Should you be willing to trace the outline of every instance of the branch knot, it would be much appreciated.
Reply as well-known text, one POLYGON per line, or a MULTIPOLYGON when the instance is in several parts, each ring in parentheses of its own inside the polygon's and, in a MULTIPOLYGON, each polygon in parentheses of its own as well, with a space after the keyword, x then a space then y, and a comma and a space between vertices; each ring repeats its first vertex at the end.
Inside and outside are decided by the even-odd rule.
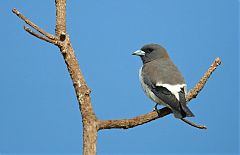
POLYGON ((66 33, 64 32, 62 32, 59 37, 60 41, 63 41, 61 42, 65 41, 66 37, 66 33))

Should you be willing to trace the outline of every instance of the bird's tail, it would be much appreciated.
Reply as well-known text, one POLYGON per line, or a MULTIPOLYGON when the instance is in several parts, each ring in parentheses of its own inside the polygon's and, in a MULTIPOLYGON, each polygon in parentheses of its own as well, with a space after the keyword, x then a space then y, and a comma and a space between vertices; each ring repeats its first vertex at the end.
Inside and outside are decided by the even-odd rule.
POLYGON ((187 106, 186 103, 181 103, 180 101, 180 107, 183 118, 186 117, 194 117, 194 115, 191 111, 187 106))
POLYGON ((191 111, 186 105, 187 104, 183 104, 179 103, 181 104, 178 106, 180 106, 180 110, 171 109, 175 117, 181 119, 181 118, 190 117, 194 117, 194 115, 191 111))
POLYGON ((191 111, 187 106, 187 104, 186 106, 187 102, 186 100, 184 91, 183 90, 179 92, 179 111, 175 110, 172 109, 173 113, 176 118, 192 117, 194 117, 194 115, 191 111))

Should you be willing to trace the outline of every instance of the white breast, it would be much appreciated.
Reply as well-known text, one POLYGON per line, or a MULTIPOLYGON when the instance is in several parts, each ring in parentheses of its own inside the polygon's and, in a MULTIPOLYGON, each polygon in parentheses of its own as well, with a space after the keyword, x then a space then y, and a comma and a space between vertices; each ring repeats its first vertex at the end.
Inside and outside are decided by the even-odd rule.
POLYGON ((142 76, 141 77, 142 71, 142 66, 139 71, 139 79, 141 83, 141 85, 146 95, 152 100, 156 103, 161 104, 167 106, 164 102, 159 99, 151 90, 144 82, 142 76))

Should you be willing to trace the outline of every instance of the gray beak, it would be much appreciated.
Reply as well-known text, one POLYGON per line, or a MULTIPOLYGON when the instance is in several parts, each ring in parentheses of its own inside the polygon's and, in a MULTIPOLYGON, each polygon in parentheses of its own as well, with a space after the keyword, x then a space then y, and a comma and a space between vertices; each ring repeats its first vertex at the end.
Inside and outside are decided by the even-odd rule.
POLYGON ((145 55, 145 52, 141 50, 138 50, 134 52, 133 51, 132 55, 143 56, 145 55))

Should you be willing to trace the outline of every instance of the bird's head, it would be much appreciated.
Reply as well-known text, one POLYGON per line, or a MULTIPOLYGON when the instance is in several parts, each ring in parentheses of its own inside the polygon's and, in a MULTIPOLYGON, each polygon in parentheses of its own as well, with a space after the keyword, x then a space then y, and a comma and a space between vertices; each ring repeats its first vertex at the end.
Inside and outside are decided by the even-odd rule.
POLYGON ((146 44, 148 45, 144 45, 140 50, 138 50, 131 54, 133 55, 140 56, 144 64, 152 61, 158 59, 168 59, 169 57, 165 49, 161 46, 157 44, 146 44))

